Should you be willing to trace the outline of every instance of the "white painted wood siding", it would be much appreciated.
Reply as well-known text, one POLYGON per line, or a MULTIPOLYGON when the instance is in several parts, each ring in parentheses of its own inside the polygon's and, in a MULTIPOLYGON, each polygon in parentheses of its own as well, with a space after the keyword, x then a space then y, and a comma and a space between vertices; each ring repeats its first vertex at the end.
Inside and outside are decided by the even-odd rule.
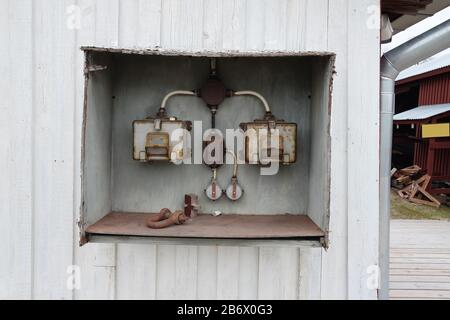
POLYGON ((370 22, 379 18, 379 0, 42 0, 0 0, 0 155, 0 246, 2 253, 0 264, 0 298, 71 299, 87 298, 126 299, 200 298, 243 299, 376 298, 376 290, 367 288, 367 267, 378 262, 378 125, 379 30, 370 22), (332 136, 330 246, 328 252, 315 248, 258 248, 91 244, 79 249, 76 222, 79 214, 82 105, 83 101, 83 54, 78 48, 82 46, 162 47, 167 49, 200 50, 266 50, 331 51, 337 54, 332 110, 332 136), (67 267, 77 264, 81 269, 81 290, 67 290, 67 267), (67 22, 79 9, 81 13, 81 29, 68 29, 67 22))

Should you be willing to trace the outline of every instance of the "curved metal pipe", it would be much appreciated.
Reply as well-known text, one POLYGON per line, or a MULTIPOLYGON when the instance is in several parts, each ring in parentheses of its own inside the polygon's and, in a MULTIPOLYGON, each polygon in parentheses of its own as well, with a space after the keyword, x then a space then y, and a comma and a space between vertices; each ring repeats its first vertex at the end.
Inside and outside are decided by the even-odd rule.
POLYGON ((171 92, 165 96, 161 104, 160 111, 163 110, 165 110, 168 100, 172 97, 178 95, 184 95, 195 96, 195 92, 191 91, 182 90, 179 90, 171 92))
POLYGON ((450 19, 410 40, 390 51, 384 54, 381 63, 381 74, 391 79, 395 79, 399 73, 409 67, 450 47, 450 19))
POLYGON ((268 103, 266 99, 260 94, 254 91, 250 91, 249 90, 245 91, 238 91, 233 93, 234 95, 239 96, 248 95, 256 97, 263 103, 266 113, 270 113, 271 111, 268 103))

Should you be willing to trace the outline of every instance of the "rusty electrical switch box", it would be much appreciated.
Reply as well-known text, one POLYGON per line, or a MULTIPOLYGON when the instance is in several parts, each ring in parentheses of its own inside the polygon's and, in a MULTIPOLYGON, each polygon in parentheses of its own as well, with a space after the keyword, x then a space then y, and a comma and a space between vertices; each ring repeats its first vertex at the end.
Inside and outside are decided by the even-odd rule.
POLYGON ((262 120, 256 120, 252 122, 240 124, 241 129, 246 132, 245 147, 245 159, 246 163, 255 164, 267 164, 266 161, 279 161, 282 165, 287 165, 295 163, 297 158, 297 123, 289 123, 282 120, 276 120, 273 118, 267 118, 262 120))
POLYGON ((155 161, 168 161, 176 163, 190 157, 191 151, 189 146, 190 142, 187 138, 186 130, 190 130, 192 124, 188 121, 182 121, 175 118, 149 118, 144 120, 137 120, 133 122, 133 159, 144 162, 155 161))

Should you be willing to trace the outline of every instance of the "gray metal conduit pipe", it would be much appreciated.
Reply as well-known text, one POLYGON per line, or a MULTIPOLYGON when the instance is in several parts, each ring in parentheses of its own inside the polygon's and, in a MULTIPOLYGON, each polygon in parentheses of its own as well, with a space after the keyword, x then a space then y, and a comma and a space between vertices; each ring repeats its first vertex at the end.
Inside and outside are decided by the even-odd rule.
POLYGON ((390 216, 390 191, 392 142, 393 126, 393 117, 395 102, 395 80, 400 72, 413 65, 442 51, 450 47, 450 19, 410 40, 396 48, 386 53, 381 59, 380 108, 380 218, 379 223, 380 237, 379 241, 380 245, 379 251, 380 271, 381 271, 379 299, 389 299, 389 248, 390 216))

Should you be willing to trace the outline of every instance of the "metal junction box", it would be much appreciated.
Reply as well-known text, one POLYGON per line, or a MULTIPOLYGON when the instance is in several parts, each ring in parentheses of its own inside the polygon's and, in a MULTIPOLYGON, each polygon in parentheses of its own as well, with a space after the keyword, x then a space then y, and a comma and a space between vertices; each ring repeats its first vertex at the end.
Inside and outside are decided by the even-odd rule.
POLYGON ((255 120, 254 122, 246 123, 241 123, 240 127, 247 133, 245 143, 245 159, 247 163, 254 164, 264 164, 264 160, 260 159, 261 155, 265 155, 273 161, 278 161, 284 165, 287 165, 295 163, 297 158, 297 123, 288 123, 281 120, 255 120), (248 133, 252 131, 252 135, 248 133))
POLYGON ((191 156, 190 141, 187 140, 186 131, 191 129, 191 122, 177 120, 176 118, 167 118, 163 119, 155 118, 150 118, 143 120, 137 120, 133 122, 133 159, 145 162, 150 161, 169 161, 177 163, 191 156))

